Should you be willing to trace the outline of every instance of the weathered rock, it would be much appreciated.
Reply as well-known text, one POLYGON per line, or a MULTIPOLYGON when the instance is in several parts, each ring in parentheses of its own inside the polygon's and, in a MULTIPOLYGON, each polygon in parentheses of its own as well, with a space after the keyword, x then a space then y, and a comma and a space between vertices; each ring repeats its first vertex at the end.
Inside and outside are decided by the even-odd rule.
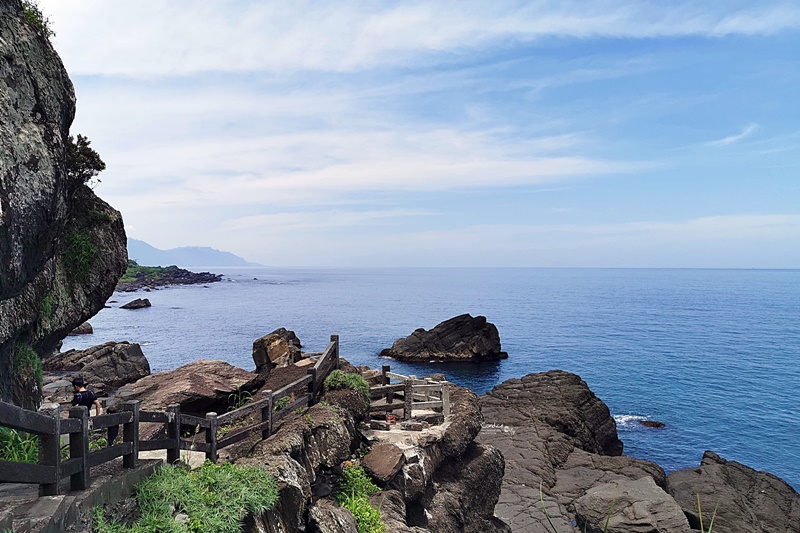
POLYGON ((342 507, 337 507, 322 499, 318 504, 311 507, 308 512, 308 527, 307 531, 310 533, 358 533, 357 525, 354 517, 348 510, 342 507))
POLYGON ((257 371, 261 371, 279 366, 285 366, 294 362, 300 359, 301 351, 301 344, 295 333, 284 328, 280 328, 254 341, 252 353, 253 358, 257 371))
POLYGON ((126 342, 110 342, 83 350, 73 350, 56 354, 42 361, 46 371, 78 371, 87 383, 92 385, 96 391, 108 391, 136 381, 150 374, 150 366, 139 345, 126 342))
POLYGON ((667 425, 664 423, 659 421, 649 420, 640 420, 639 423, 644 426, 646 427, 653 428, 663 428, 667 425))
POLYGON ((151 307, 151 303, 148 298, 140 299, 142 298, 137 298, 125 304, 120 307, 122 309, 130 309, 128 310, 145 308, 147 307, 151 307))
MULTIPOLYGON (((265 382, 258 375, 233 366, 223 361, 200 360, 186 365, 172 371, 152 374, 134 383, 123 386, 117 392, 116 397, 117 401, 140 400, 142 410, 163 411, 169 404, 180 404, 182 412, 203 416, 208 412, 224 413, 230 405, 231 395, 243 391, 251 392, 259 388, 265 382)), ((142 438, 151 438, 160 428, 153 428, 148 425, 141 429, 142 438)))
POLYGON ((391 348, 382 350, 379 355, 393 358, 404 361, 489 361, 507 358, 508 354, 502 351, 497 328, 482 316, 475 317, 465 314, 450 319, 439 324, 429 331, 420 328, 407 337, 396 340, 391 348))
POLYGON ((616 426, 607 406, 593 394, 579 376, 561 371, 552 371, 508 380, 480 398, 483 417, 492 423, 485 426, 476 441, 495 446, 502 452, 506 463, 502 491, 495 510, 496 515, 510 525, 514 531, 544 531, 550 528, 541 506, 530 502, 540 502, 539 486, 542 487, 544 503, 558 532, 571 532, 574 502, 593 486, 621 479, 637 479, 649 475, 663 487, 665 476, 663 470, 653 463, 621 456, 623 447, 616 433, 616 426))
POLYGON ((403 450, 393 444, 387 443, 381 443, 372 447, 368 454, 363 458, 363 465, 367 471, 380 481, 384 483, 393 478, 401 469, 405 463, 405 458, 403 450))
POLYGON ((657 486, 651 477, 644 477, 638 480, 623 479, 590 488, 585 495, 575 502, 577 524, 580 530, 589 533, 631 533, 687 533, 691 531, 687 520, 680 507, 661 487, 657 486))
POLYGON ((20 0, 0 1, 0 171, 0 321, 0 399, 30 408, 35 408, 41 397, 37 378, 29 353, 47 354, 72 330, 100 310, 124 271, 127 258, 125 233, 120 214, 102 201, 82 181, 67 172, 66 153, 67 140, 75 109, 74 91, 63 65, 44 33, 25 20, 20 0))
POLYGON ((76 328, 71 331, 67 336, 70 336, 93 334, 93 328, 89 322, 84 322, 76 328))
POLYGON ((795 533, 800 523, 800 496, 791 486, 772 474, 755 470, 738 462, 725 460, 713 452, 706 451, 699 467, 672 472, 667 478, 667 490, 682 508, 693 528, 699 528, 698 495, 706 527, 716 507, 714 533, 726 533, 750 532, 755 533, 795 533))
POLYGON ((64 379, 58 379, 45 384, 43 388, 43 397, 46 403, 58 403, 70 401, 73 396, 73 387, 71 381, 64 379))

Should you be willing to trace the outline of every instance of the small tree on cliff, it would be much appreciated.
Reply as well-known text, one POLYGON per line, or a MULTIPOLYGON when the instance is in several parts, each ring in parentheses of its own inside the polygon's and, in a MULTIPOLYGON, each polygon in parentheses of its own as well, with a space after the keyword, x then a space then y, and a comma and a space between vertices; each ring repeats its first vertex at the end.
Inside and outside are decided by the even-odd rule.
POLYGON ((49 18, 45 17, 40 8, 36 0, 22 0, 23 13, 25 20, 40 31, 47 37, 55 36, 55 32, 52 30, 49 18))
MULTIPOLYGON (((78 134, 75 139, 70 134, 66 148, 66 168, 68 178, 83 183, 87 183, 95 177, 107 167, 97 152, 90 147, 90 141, 84 136, 78 134)), ((101 182, 98 178, 97 183, 101 182)))

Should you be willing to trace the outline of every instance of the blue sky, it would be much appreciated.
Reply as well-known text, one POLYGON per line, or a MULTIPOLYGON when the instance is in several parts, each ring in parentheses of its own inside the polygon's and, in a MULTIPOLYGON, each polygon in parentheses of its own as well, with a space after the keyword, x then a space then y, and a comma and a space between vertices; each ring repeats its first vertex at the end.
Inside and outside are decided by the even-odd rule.
POLYGON ((79 107, 72 132, 86 134, 109 166, 95 192, 122 211, 129 235, 163 248, 187 245, 213 246, 271 266, 500 266, 800 268, 800 5, 796 2, 537 1, 519 2, 293 2, 195 0, 41 0, 57 34, 53 40, 75 84, 79 107))

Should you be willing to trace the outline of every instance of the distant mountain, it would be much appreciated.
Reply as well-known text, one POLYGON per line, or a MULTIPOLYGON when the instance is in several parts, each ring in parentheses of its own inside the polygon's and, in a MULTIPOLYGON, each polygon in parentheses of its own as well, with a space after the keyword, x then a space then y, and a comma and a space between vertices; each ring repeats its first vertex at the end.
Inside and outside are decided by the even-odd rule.
POLYGON ((209 247, 181 247, 164 250, 158 249, 141 240, 128 238, 127 245, 129 258, 144 266, 163 266, 176 265, 180 267, 215 267, 264 266, 249 262, 244 259, 229 252, 220 251, 209 247))

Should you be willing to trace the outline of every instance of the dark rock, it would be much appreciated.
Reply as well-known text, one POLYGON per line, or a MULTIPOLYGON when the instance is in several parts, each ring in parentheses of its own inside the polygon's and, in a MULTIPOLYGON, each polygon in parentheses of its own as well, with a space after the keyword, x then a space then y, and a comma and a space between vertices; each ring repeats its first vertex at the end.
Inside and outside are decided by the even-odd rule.
POLYGON ((84 322, 76 328, 71 331, 67 336, 70 336, 93 334, 93 328, 89 322, 84 322))
POLYGON ((653 428, 663 428, 665 427, 665 423, 659 421, 649 420, 639 420, 640 424, 646 427, 653 428))
POLYGON ((252 356, 258 372, 281 366, 286 366, 300 359, 300 354, 301 344, 294 332, 283 328, 279 328, 265 336, 258 339, 253 342, 252 356))
POLYGON ((333 506, 331 503, 324 500, 309 508, 308 525, 308 533, 358 533, 356 521, 352 514, 346 508, 333 506))
POLYGON ((332 390, 324 393, 324 401, 331 405, 335 405, 347 410, 353 416, 354 420, 359 421, 364 420, 368 414, 368 405, 360 391, 349 389, 332 390))
POLYGON ((439 324, 429 331, 419 328, 408 337, 396 340, 391 348, 382 350, 380 356, 390 357, 403 361, 416 361, 420 362, 439 361, 489 361, 507 358, 508 354, 501 350, 499 335, 496 327, 481 316, 475 317, 465 314, 453 318, 439 324))
POLYGON ((561 371, 553 371, 507 380, 479 399, 484 418, 492 423, 485 425, 476 441, 498 447, 505 458, 506 465, 502 491, 494 513, 517 531, 547 531, 550 527, 540 504, 531 504, 540 501, 539 488, 541 484, 545 505, 558 531, 572 531, 574 502, 592 487, 621 479, 637 479, 650 475, 660 487, 664 485, 665 477, 663 470, 653 463, 622 456, 623 446, 617 435, 615 423, 606 405, 595 396, 579 376, 561 371))
POLYGON ((140 290, 147 292, 151 292, 151 290, 159 290, 160 287, 179 285, 193 285, 217 282, 222 279, 222 275, 214 274, 207 272, 203 272, 197 273, 171 265, 173 266, 161 267, 154 274, 140 273, 138 278, 133 281, 119 282, 115 289, 120 292, 134 292, 140 290))
POLYGON ((411 421, 401 422, 401 429, 407 431, 423 431, 423 425, 421 422, 411 421))
POLYGON ((363 462, 364 468, 380 481, 384 483, 393 478, 401 469, 405 463, 405 458, 402 450, 393 444, 385 443, 374 445, 368 454, 364 457, 363 462))
POLYGON ((54 355, 44 360, 43 365, 46 371, 79 371, 81 376, 98 391, 108 391, 136 381, 150 374, 150 365, 138 344, 108 342, 85 350, 72 350, 54 355))
POLYGON ((389 423, 385 421, 375 420, 370 420, 370 429, 384 431, 388 431, 392 428, 389 423))
POLYGON ((667 490, 682 508, 693 528, 699 528, 698 495, 706 527, 716 508, 714 532, 725 533, 745 532, 760 533, 795 533, 800 523, 800 495, 790 486, 779 478, 769 473, 758 471, 740 463, 723 459, 713 452, 705 451, 700 467, 673 472, 667 478, 667 490))
POLYGON ((321 498, 325 498, 331 495, 333 491, 332 487, 328 484, 323 482, 316 482, 312 487, 312 493, 314 497, 321 498))
POLYGON ((652 478, 647 476, 637 480, 623 479, 590 488, 575 504, 577 523, 579 530, 589 533, 665 533, 690 533, 689 524, 679 505, 661 487, 657 486, 652 478))
POLYGON ((3 131, 0 141, 0 196, 2 200, 0 222, 0 399, 28 408, 36 408, 40 400, 38 378, 31 365, 15 355, 22 349, 30 349, 38 355, 48 354, 67 334, 99 311, 125 269, 127 258, 125 233, 120 214, 101 200, 67 168, 66 148, 75 110, 75 97, 72 84, 58 56, 42 31, 26 21, 21 1, 0 1, 0 72, 5 83, 0 83, 0 121, 3 131))
POLYGON ((151 307, 151 304, 148 298, 141 299, 140 297, 136 299, 121 306, 121 309, 138 309, 142 308, 151 307))

